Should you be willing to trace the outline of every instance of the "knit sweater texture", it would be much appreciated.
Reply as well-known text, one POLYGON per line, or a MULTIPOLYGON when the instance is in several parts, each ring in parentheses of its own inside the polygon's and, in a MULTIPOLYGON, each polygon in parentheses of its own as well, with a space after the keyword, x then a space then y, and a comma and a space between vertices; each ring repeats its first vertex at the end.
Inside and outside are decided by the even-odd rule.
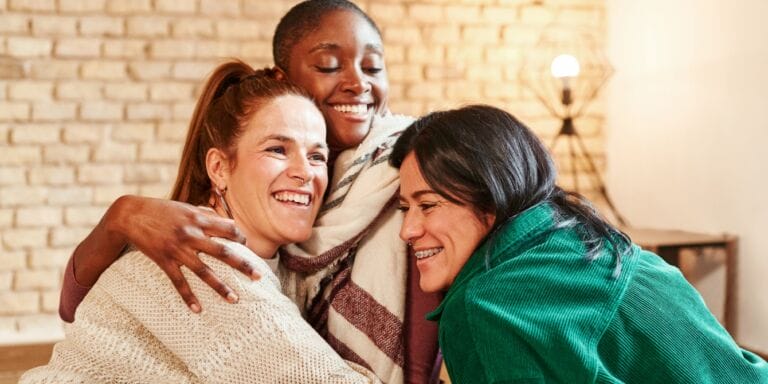
POLYGON ((554 218, 555 208, 547 202, 526 210, 500 229, 495 236, 478 248, 456 278, 441 305, 427 317, 439 322, 439 340, 452 383, 692 383, 768 383, 768 365, 759 357, 739 347, 706 307, 701 297, 676 268, 669 265, 656 255, 633 246, 623 257, 619 276, 613 277, 617 262, 609 245, 604 248, 595 260, 586 260, 586 248, 574 227, 557 228, 554 218))
POLYGON ((355 364, 344 361, 301 316, 295 304, 281 292, 279 282, 266 263, 243 245, 217 238, 233 252, 249 260, 262 276, 260 280, 252 281, 227 265, 207 255, 201 255, 202 260, 229 286, 239 293, 239 303, 230 305, 195 275, 183 267, 184 274, 203 306, 203 312, 197 315, 189 310, 161 269, 147 257, 136 251, 122 257, 105 271, 78 309, 75 323, 66 325, 66 339, 55 346, 50 364, 27 371, 19 383, 319 383, 362 383, 379 382, 373 374, 355 364))

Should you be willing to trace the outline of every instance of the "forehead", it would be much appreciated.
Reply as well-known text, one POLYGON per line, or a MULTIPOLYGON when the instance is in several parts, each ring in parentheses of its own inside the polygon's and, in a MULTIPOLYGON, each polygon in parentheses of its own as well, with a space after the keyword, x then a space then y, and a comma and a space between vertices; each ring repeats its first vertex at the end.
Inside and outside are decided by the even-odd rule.
POLYGON ((369 48, 374 48, 380 51, 383 50, 381 38, 375 28, 364 18, 360 15, 352 11, 342 10, 337 10, 326 14, 321 19, 317 27, 303 36, 295 45, 290 55, 303 55, 320 46, 326 46, 335 45, 342 49, 369 48))
POLYGON ((284 136, 300 142, 325 143, 326 128, 324 119, 319 111, 312 101, 304 97, 293 95, 286 95, 275 98, 260 106, 246 126, 243 139, 258 140, 267 136, 278 135, 284 136))
POLYGON ((404 159, 400 168, 400 193, 401 197, 405 198, 409 197, 414 192, 425 190, 431 190, 431 188, 423 177, 414 153, 410 152, 404 159))

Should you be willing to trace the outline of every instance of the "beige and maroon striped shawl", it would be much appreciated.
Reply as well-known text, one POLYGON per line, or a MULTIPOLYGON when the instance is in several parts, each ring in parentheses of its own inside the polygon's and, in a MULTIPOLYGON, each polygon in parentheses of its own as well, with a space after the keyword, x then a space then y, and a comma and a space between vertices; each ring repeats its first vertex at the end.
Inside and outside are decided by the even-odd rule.
POLYGON ((294 299, 306 318, 343 358, 369 368, 384 382, 399 384, 403 382, 404 351, 403 324, 405 308, 407 261, 405 244, 398 238, 402 217, 396 208, 399 179, 398 171, 388 165, 389 154, 398 134, 414 120, 410 117, 389 115, 377 119, 367 137, 357 148, 343 152, 336 161, 330 192, 313 229, 312 238, 300 244, 288 246, 281 251, 280 273, 285 293, 294 299))

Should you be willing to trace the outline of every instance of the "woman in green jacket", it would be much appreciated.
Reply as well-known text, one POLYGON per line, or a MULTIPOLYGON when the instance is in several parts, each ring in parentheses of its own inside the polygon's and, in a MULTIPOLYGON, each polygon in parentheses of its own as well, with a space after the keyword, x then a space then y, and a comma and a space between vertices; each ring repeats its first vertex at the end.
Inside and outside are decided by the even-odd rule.
POLYGON ((428 114, 410 126, 396 144, 390 161, 401 172, 400 209, 406 213, 400 236, 412 247, 420 274, 420 287, 427 292, 447 290, 443 303, 427 317, 439 323, 439 340, 452 383, 768 383, 768 363, 739 347, 706 307, 701 297, 679 272, 656 255, 642 250, 598 215, 586 200, 557 187, 555 166, 545 147, 528 128, 504 111, 484 105, 428 114))

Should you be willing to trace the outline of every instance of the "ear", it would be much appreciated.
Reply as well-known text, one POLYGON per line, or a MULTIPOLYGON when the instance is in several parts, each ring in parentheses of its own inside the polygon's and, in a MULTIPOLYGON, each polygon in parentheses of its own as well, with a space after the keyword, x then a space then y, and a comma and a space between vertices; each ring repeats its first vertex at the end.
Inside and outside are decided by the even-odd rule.
POLYGON ((486 226, 486 227, 490 229, 492 227, 496 220, 496 215, 492 213, 483 213, 481 217, 482 221, 486 226))
POLYGON ((208 176, 213 186, 222 189, 226 189, 228 181, 230 169, 230 163, 229 159, 224 152, 217 148, 210 148, 206 155, 206 168, 208 176))
POLYGON ((284 70, 277 66, 275 66, 273 67, 275 79, 281 81, 285 81, 287 78, 287 76, 284 70))

